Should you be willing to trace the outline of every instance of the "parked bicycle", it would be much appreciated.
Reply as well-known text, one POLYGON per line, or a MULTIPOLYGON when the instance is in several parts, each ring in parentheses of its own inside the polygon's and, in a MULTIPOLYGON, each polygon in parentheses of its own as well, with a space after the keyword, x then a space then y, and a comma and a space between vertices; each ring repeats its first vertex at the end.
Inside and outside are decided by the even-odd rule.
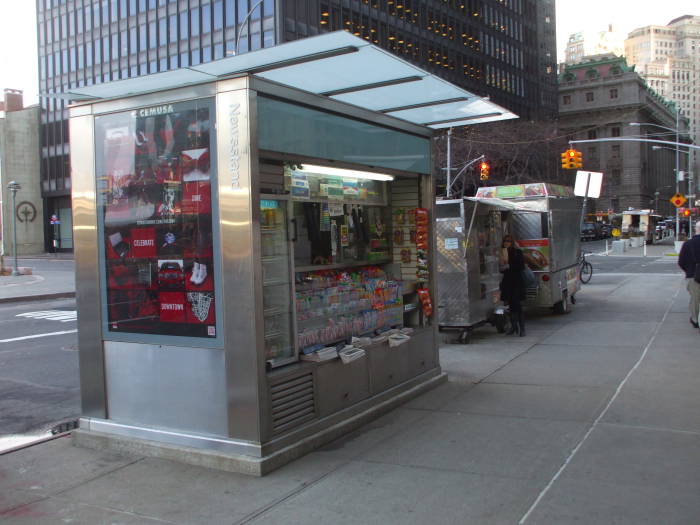
POLYGON ((579 262, 579 277, 582 284, 586 284, 590 281, 593 274, 593 268, 590 262, 586 261, 586 257, 587 253, 582 251, 579 262))

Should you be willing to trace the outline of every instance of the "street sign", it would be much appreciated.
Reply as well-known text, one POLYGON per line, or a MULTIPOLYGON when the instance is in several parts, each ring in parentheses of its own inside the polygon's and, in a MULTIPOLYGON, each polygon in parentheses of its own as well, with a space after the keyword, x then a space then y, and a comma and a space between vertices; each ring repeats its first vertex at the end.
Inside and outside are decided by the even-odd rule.
POLYGON ((60 220, 55 214, 51 216, 50 220, 50 224, 54 225, 58 225, 60 224, 60 220))
POLYGON ((670 200, 671 203, 678 208, 684 205, 687 201, 687 199, 682 195, 680 193, 676 193, 670 200))

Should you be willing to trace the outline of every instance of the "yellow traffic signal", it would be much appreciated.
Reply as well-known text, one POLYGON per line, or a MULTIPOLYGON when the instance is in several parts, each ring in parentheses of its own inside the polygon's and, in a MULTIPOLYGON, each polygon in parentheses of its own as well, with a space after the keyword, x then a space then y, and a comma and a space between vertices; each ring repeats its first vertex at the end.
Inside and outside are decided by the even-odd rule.
POLYGON ((561 165, 562 169, 569 169, 569 165, 568 150, 562 153, 561 154, 561 165))
POLYGON ((480 180, 488 180, 489 178, 489 172, 490 168, 487 162, 481 162, 480 167, 480 180))
POLYGON ((565 152, 561 154, 561 165, 562 169, 575 169, 583 167, 582 160, 582 153, 572 148, 568 148, 565 152))

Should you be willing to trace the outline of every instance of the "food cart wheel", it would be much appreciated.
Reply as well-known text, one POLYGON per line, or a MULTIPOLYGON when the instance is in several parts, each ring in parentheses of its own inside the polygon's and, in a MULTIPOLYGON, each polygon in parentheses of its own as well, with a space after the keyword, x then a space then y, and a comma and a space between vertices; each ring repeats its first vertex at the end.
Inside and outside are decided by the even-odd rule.
POLYGON ((506 330, 508 321, 506 316, 502 314, 500 315, 496 314, 494 317, 493 323, 496 328, 498 333, 504 333, 506 330))
POLYGON ((569 305, 569 299, 565 290, 562 295, 562 300, 554 304, 553 309, 555 314, 566 314, 570 312, 569 305))
POLYGON ((468 329, 464 329, 460 334, 457 340, 458 344, 469 344, 470 340, 470 330, 468 329))

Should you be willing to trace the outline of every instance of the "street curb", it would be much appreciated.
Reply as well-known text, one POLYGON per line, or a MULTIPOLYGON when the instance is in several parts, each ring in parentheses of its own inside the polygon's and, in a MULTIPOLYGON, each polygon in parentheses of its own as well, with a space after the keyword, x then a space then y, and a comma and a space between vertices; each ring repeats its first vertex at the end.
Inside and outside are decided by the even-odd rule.
POLYGON ((9 297, 5 298, 0 298, 0 304, 7 303, 46 300, 65 298, 75 298, 75 292, 57 292, 59 293, 40 294, 36 295, 24 296, 9 297))

